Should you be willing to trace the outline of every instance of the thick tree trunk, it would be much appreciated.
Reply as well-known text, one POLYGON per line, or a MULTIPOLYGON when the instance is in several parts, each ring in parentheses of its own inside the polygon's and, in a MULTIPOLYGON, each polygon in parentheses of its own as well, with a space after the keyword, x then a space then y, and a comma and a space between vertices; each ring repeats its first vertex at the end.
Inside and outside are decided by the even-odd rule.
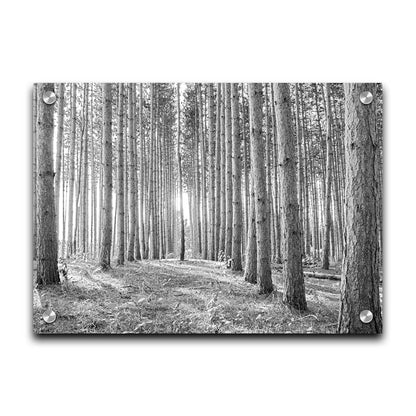
POLYGON ((270 250, 270 239, 268 204, 266 185, 265 158, 264 146, 262 134, 262 111, 263 101, 262 84, 249 84, 249 92, 251 123, 251 146, 252 166, 254 179, 256 222, 257 252, 257 277, 259 284, 259 294, 272 293, 273 289, 271 274, 270 259, 271 255, 270 250))
POLYGON ((103 198, 101 231, 101 242, 99 264, 102 270, 107 270, 110 266, 111 248, 112 226, 112 84, 107 83, 102 85, 103 91, 103 104, 104 108, 103 115, 103 138, 104 142, 103 157, 103 198))
POLYGON ((280 175, 281 179, 282 213, 283 249, 282 251, 283 271, 283 301, 293 307, 302 311, 307 309, 304 284, 304 279, 302 269, 302 252, 300 224, 297 196, 296 171, 296 161, 295 138, 293 132, 290 103, 290 92, 288 84, 274 84, 274 93, 277 129, 278 129, 280 175))
POLYGON ((233 218, 232 229, 232 251, 231 255, 232 259, 232 270, 238 271, 242 270, 241 245, 241 238, 243 223, 241 192, 241 141, 239 127, 239 109, 238 84, 234 83, 231 86, 231 113, 232 119, 232 178, 233 182, 232 187, 233 209, 232 220, 233 218))
POLYGON ((43 100, 43 95, 50 91, 54 92, 54 85, 51 83, 47 84, 39 84, 38 89, 37 142, 37 223, 37 271, 36 282, 38 285, 55 284, 60 282, 57 266, 58 248, 56 228, 54 189, 53 152, 53 130, 54 107, 56 104, 48 105, 43 100))
POLYGON ((34 83, 33 89, 32 98, 32 205, 33 209, 32 214, 32 230, 33 232, 32 257, 34 261, 37 257, 37 190, 36 192, 37 186, 37 118, 38 96, 38 85, 34 83))
POLYGON ((241 84, 242 94, 242 132, 243 149, 244 171, 244 225, 245 223, 244 230, 243 247, 247 244, 247 240, 249 227, 249 214, 250 210, 249 203, 249 193, 250 195, 249 186, 249 147, 250 145, 249 140, 249 136, 246 136, 245 110, 244 89, 244 84, 241 84))
POLYGON ((376 98, 376 84, 345 84, 345 145, 346 167, 346 217, 344 258, 342 267, 341 288, 341 306, 339 316, 338 331, 342 333, 355 334, 377 334, 382 332, 382 322, 379 292, 379 265, 378 258, 379 246, 377 220, 377 199, 379 190, 378 177, 377 154, 379 145, 376 134, 376 100, 367 105, 360 102, 360 92, 370 91, 376 98), (360 313, 366 309, 373 313, 373 320, 367 324, 360 321, 360 313))

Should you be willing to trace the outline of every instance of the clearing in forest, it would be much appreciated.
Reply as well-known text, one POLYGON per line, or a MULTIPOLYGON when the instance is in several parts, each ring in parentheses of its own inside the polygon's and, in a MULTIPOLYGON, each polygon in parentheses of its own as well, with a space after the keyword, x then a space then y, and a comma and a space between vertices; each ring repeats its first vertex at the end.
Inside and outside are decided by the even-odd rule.
POLYGON ((117 266, 105 273, 95 271, 96 263, 77 259, 68 262, 69 287, 52 285, 34 289, 33 327, 36 334, 264 334, 331 334, 336 332, 339 300, 339 281, 305 277, 305 284, 308 309, 305 313, 300 313, 282 304, 282 278, 279 269, 273 269, 274 291, 269 295, 259 295, 257 286, 245 282, 242 273, 229 271, 222 263, 202 260, 189 260, 182 262, 175 260, 145 261, 128 263, 124 266, 117 266), (51 303, 58 317, 53 324, 43 322, 42 315, 46 301, 51 303))

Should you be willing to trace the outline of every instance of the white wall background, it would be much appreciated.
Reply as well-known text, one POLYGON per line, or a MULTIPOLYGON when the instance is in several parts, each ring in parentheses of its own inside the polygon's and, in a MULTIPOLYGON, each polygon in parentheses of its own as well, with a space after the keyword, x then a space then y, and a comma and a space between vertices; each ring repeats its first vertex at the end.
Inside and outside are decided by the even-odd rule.
POLYGON ((414 407, 415 339, 414 303, 415 291, 415 197, 414 192, 415 140, 415 14, 410 1, 272 1, 159 1, 50 1, 16 1, 2 2, 0 13, 1 63, 1 151, 0 174, 2 187, 1 220, 1 295, 0 412, 5 415, 125 415, 129 414, 218 415, 290 414, 297 415, 409 414, 414 407), (140 338, 35 338, 31 333, 31 160, 31 83, 41 81, 198 81, 328 81, 375 81, 385 83, 385 335, 376 339, 340 338, 140 338))

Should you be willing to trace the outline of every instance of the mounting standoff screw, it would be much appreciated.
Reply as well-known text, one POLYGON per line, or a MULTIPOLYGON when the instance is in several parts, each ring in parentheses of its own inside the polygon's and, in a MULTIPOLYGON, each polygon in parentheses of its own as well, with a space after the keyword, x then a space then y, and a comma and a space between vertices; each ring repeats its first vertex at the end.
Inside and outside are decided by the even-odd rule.
POLYGON ((367 105, 371 103, 373 100, 373 94, 369 91, 365 91, 360 94, 360 100, 363 104, 367 105))
POLYGON ((43 94, 43 100, 46 104, 50 105, 55 103, 57 98, 55 93, 52 91, 45 91, 43 94))
POLYGON ((362 310, 360 314, 360 320, 364 323, 370 323, 373 319, 373 313, 371 311, 367 310, 362 310))

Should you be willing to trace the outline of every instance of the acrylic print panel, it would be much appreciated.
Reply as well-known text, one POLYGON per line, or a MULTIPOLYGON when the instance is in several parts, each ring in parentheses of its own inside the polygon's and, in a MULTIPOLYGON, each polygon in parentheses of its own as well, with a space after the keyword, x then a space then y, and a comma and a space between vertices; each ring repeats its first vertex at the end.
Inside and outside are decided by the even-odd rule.
POLYGON ((382 133, 382 85, 374 83, 338 84, 334 83, 290 84, 271 83, 93 84, 35 84, 33 98, 33 326, 35 334, 378 334, 382 332, 382 176, 383 156, 382 133))

